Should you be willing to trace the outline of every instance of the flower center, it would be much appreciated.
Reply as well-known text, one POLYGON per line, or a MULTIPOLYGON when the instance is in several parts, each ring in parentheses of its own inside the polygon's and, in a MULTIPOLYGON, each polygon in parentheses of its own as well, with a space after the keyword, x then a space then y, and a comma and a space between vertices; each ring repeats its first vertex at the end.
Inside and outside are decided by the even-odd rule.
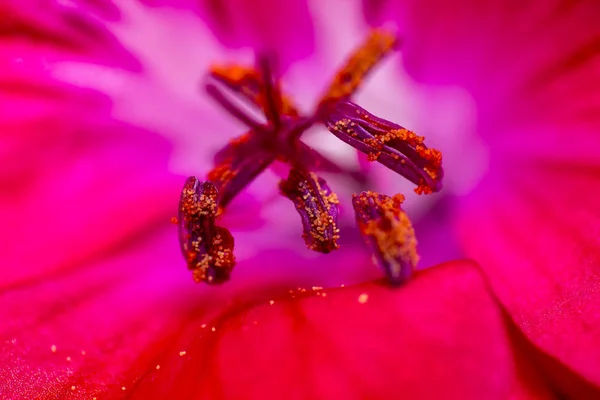
MULTIPOLYGON (((332 169, 342 173, 349 173, 299 140, 302 134, 313 125, 322 124, 339 139, 367 155, 369 161, 378 162, 414 183, 418 194, 428 194, 441 190, 443 174, 440 151, 425 146, 424 138, 401 126, 373 115, 350 100, 370 71, 394 48, 397 41, 394 34, 376 29, 339 70, 311 114, 301 115, 291 98, 282 92, 279 81, 275 79, 267 57, 258 57, 256 67, 230 66, 215 66, 210 71, 206 90, 226 111, 248 127, 248 132, 232 140, 214 156, 215 166, 207 175, 207 181, 201 183, 195 178, 188 179, 180 201, 179 230, 182 252, 196 280, 214 283, 226 280, 233 266, 233 239, 225 228, 217 227, 215 221, 225 210, 232 199, 277 159, 290 166, 289 177, 280 183, 280 192, 293 202, 302 222, 305 243, 310 250, 328 253, 338 248, 338 199, 318 172, 332 169), (263 112, 266 122, 260 122, 236 105, 225 93, 225 88, 263 112), (203 206, 204 191, 211 189, 218 210, 213 213, 197 213, 203 206), (224 239, 215 243, 215 231, 224 239)), ((354 206, 361 231, 379 264, 384 268, 392 283, 402 283, 408 278, 416 263, 416 242, 410 221, 401 208, 402 196, 390 197, 371 192, 364 192, 355 197, 354 206)))

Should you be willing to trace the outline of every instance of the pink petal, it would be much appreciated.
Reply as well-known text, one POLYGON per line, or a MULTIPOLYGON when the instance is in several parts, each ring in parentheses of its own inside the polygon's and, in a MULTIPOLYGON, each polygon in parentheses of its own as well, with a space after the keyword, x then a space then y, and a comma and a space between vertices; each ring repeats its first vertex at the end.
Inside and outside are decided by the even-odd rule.
POLYGON ((292 0, 283 2, 276 0, 260 0, 256 1, 238 0, 202 0, 201 5, 202 11, 206 13, 206 21, 225 43, 231 46, 253 46, 261 50, 275 50, 283 67, 287 66, 290 61, 307 56, 312 50, 314 43, 314 36, 311 16, 306 2, 301 0, 292 0))
POLYGON ((69 131, 55 130, 54 142, 38 142, 48 154, 35 158, 36 147, 14 155, 32 154, 34 158, 22 167, 12 164, 13 173, 3 177, 5 186, 15 188, 11 191, 5 189, 0 202, 0 217, 3 223, 0 245, 1 263, 5 266, 1 286, 11 285, 21 280, 69 267, 105 252, 161 220, 166 223, 176 211, 176 202, 182 178, 167 173, 165 167, 164 142, 153 139, 148 132, 136 132, 130 128, 118 130, 113 126, 105 125, 107 131, 112 130, 112 135, 105 135, 100 125, 93 132, 90 128, 86 137, 77 136, 69 138, 69 131), (110 137, 114 134, 121 134, 121 138, 110 137), (65 140, 73 140, 69 146, 65 140))
POLYGON ((289 0, 284 2, 276 0, 202 0, 198 2, 189 0, 142 0, 148 5, 186 8, 198 12, 203 20, 226 46, 235 47, 252 47, 261 51, 276 51, 281 68, 285 69, 290 62, 307 56, 312 52, 314 44, 314 37, 312 17, 307 2, 300 0, 289 0))
POLYGON ((400 395, 412 398, 435 398, 442 395, 452 398, 547 398, 551 394, 526 358, 515 353, 512 334, 475 268, 469 263, 456 262, 423 273, 404 289, 394 291, 383 285, 370 283, 341 289, 313 289, 288 295, 285 284, 269 284, 267 279, 253 289, 249 286, 214 290, 193 285, 181 277, 188 271, 169 272, 176 247, 165 243, 166 237, 158 235, 136 251, 50 281, 6 292, 0 298, 1 320, 10 322, 1 329, 6 341, 1 355, 0 390, 28 399, 48 392, 60 397, 122 396, 124 392, 134 398, 182 397, 187 398, 265 398, 315 398, 387 398, 400 395))
POLYGON ((600 206, 597 201, 600 191, 600 174, 597 167, 559 163, 547 163, 535 166, 525 165, 508 170, 506 179, 510 185, 491 182, 481 190, 480 196, 465 204, 458 224, 467 253, 480 263, 490 282, 494 291, 517 324, 535 345, 555 357, 593 383, 600 386, 600 371, 597 364, 600 359, 600 254, 598 239, 600 228, 600 206))
POLYGON ((596 133, 600 122, 595 111, 600 107, 600 54, 599 50, 600 30, 600 4, 595 0, 571 1, 573 2, 537 0, 522 4, 518 2, 463 0, 456 2, 410 0, 406 1, 365 0, 364 5, 372 21, 392 20, 396 22, 403 38, 402 54, 405 68, 417 81, 438 85, 458 85, 467 89, 473 96, 477 104, 478 120, 478 133, 486 138, 495 153, 506 152, 526 157, 533 153, 580 161, 584 158, 595 162, 600 156, 600 139, 596 133))
POLYGON ((88 3, 82 2, 63 2, 52 0, 37 1, 31 0, 19 1, 7 0, 0 5, 0 17, 3 21, 2 35, 0 39, 0 59, 4 65, 0 64, 1 71, 14 69, 16 71, 26 69, 31 72, 32 66, 39 67, 41 71, 47 71, 53 62, 64 60, 77 61, 85 61, 135 70, 139 70, 140 65, 114 36, 100 18, 113 19, 118 18, 117 11, 109 1, 88 3))
POLYGON ((21 281, 72 266, 107 250, 159 220, 167 221, 174 214, 182 178, 167 172, 170 145, 153 134, 112 119, 110 101, 97 93, 78 89, 53 81, 35 66, 31 75, 12 75, 10 70, 0 71, 0 82, 6 82, 0 97, 5 100, 0 123, 3 134, 0 140, 0 158, 4 167, 0 173, 0 217, 3 222, 0 244, 0 263, 6 267, 0 287, 9 286, 21 281))

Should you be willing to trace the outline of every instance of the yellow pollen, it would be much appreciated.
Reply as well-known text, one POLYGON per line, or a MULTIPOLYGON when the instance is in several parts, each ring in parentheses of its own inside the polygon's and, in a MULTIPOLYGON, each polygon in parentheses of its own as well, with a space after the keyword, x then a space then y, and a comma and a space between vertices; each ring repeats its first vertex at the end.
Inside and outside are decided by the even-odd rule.
POLYGON ((369 296, 367 293, 362 293, 358 298, 358 302, 361 304, 365 304, 368 300, 369 296))
POLYGON ((55 345, 51 345, 51 351, 52 353, 56 353, 57 349, 57 346, 55 345))
POLYGON ((186 355, 186 351, 180 351, 179 354, 179 356, 183 356, 186 355))
POLYGON ((354 201, 359 227, 363 235, 368 236, 372 238, 379 256, 374 258, 375 262, 379 263, 378 257, 382 257, 386 269, 390 270, 397 277, 400 273, 402 268, 414 268, 419 260, 416 236, 410 220, 405 212, 401 209, 401 205, 404 200, 404 196, 400 194, 390 197, 369 191, 354 196, 354 201), (368 209, 377 209, 378 218, 372 218, 369 214, 368 209))
POLYGON ((292 168, 290 172, 288 178, 280 182, 280 189, 282 194, 294 202, 296 209, 303 219, 307 219, 309 223, 304 229, 303 237, 307 246, 311 250, 328 253, 338 248, 339 229, 333 216, 339 202, 337 196, 326 187, 324 181, 312 172, 307 173, 299 169, 292 168))
POLYGON ((389 32, 382 30, 373 30, 365 42, 354 51, 343 66, 339 70, 326 92, 322 97, 319 103, 320 106, 345 98, 349 97, 356 91, 367 75, 382 59, 394 49, 397 39, 395 35, 389 32))

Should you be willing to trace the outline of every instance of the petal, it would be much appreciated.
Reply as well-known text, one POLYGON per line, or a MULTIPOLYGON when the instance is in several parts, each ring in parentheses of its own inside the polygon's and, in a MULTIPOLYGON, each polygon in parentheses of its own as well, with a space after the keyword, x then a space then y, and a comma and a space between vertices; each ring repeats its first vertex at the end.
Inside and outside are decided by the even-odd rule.
POLYGON ((593 383, 600 386, 600 371, 597 364, 600 359, 600 251, 598 245, 598 235, 600 231, 600 208, 598 204, 600 171, 596 168, 551 162, 534 166, 524 164, 509 170, 505 179, 511 182, 491 181, 480 190, 480 195, 465 203, 457 222, 466 252, 480 263, 491 284, 494 291, 517 324, 535 345, 555 357, 593 383))
POLYGON ((4 224, 0 237, 0 265, 6 266, 0 287, 9 287, 69 269, 113 250, 158 221, 165 221, 176 212, 176 200, 182 179, 167 170, 171 145, 155 134, 114 119, 113 100, 94 91, 81 89, 57 81, 53 76, 55 66, 64 60, 107 65, 112 70, 136 74, 141 68, 138 62, 122 45, 97 16, 106 17, 108 10, 80 3, 29 2, 3 2, 0 12, 9 16, 3 32, 1 48, 9 53, 0 69, 0 129, 0 160, 3 166, 0 176, 0 216, 4 224))
POLYGON ((178 326, 192 303, 202 301, 198 298, 186 305, 184 295, 196 286, 190 283, 184 266, 175 274, 165 273, 178 255, 176 241, 169 241, 169 237, 143 234, 133 240, 124 252, 119 252, 103 261, 89 262, 85 268, 78 268, 3 291, 0 295, 2 326, 1 331, 2 341, 0 356, 2 360, 0 393, 20 398, 91 398, 106 390, 107 384, 117 381, 126 366, 140 355, 150 345, 161 339, 163 334, 178 326))
POLYGON ((401 395, 411 398, 437 398, 442 395, 452 398, 547 398, 551 395, 527 358, 519 355, 510 329, 475 268, 470 263, 452 263, 420 274, 402 290, 390 290, 387 286, 370 283, 344 288, 286 292, 285 284, 256 280, 256 285, 223 286, 219 292, 190 284, 183 268, 178 273, 168 272, 178 249, 161 234, 105 262, 28 287, 4 292, 0 297, 2 320, 9 323, 2 328, 0 391, 17 394, 21 398, 33 398, 49 392, 58 397, 90 398, 94 396, 145 398, 179 397, 188 398, 287 398, 292 394, 297 398, 365 398, 387 398, 401 395))
POLYGON ((2 164, 7 166, 0 175, 2 194, 0 198, 0 217, 3 223, 0 245, 0 263, 6 267, 1 285, 9 285, 30 277, 71 266, 120 244, 125 239, 159 220, 167 221, 176 211, 177 192, 182 179, 166 171, 169 145, 151 134, 110 120, 98 105, 95 113, 85 109, 91 99, 84 97, 80 105, 67 101, 59 105, 51 105, 62 112, 52 117, 24 119, 22 124, 9 124, 19 136, 2 138, 8 151, 2 155, 2 164))
POLYGON ((306 1, 296 0, 282 2, 275 0, 248 1, 244 0, 204 0, 201 5, 207 17, 207 21, 225 43, 234 46, 254 46, 260 49, 276 51, 284 67, 292 60, 308 55, 312 50, 314 38, 311 16, 306 1))
POLYGON ((111 2, 62 2, 50 0, 41 2, 32 0, 18 1, 9 0, 0 4, 0 14, 3 20, 0 40, 2 44, 0 54, 6 55, 0 58, 6 65, 2 65, 3 73, 7 69, 17 72, 25 70, 30 72, 33 65, 45 71, 55 62, 64 60, 75 61, 91 61, 104 65, 117 66, 131 70, 140 70, 140 64, 123 46, 110 31, 108 26, 99 16, 110 20, 118 18, 118 12, 111 2))
POLYGON ((226 46, 237 47, 251 46, 259 50, 276 52, 281 67, 285 69, 291 61, 305 57, 311 53, 314 45, 313 21, 308 5, 304 0, 291 0, 283 2, 275 0, 260 0, 256 1, 240 0, 202 0, 198 2, 189 0, 142 0, 149 6, 164 6, 185 8, 198 12, 202 19, 226 46))
POLYGON ((267 299, 231 310, 208 324, 209 329, 203 328, 199 320, 188 325, 164 347, 165 351, 155 362, 161 365, 160 371, 152 371, 141 376, 134 368, 126 379, 136 379, 134 398, 146 398, 151 395, 193 398, 316 398, 387 398, 400 396, 410 398, 505 398, 548 397, 549 393, 525 359, 515 358, 503 319, 479 276, 470 264, 456 263, 425 272, 403 290, 391 290, 379 284, 366 284, 347 288, 310 291, 300 298, 267 299), (187 344, 184 360, 174 354, 178 342, 187 344))
POLYGON ((478 133, 487 139, 495 153, 506 152, 523 156, 542 154, 574 160, 586 159, 596 161, 600 155, 600 142, 596 133, 599 122, 596 111, 600 105, 600 93, 597 89, 600 81, 600 26, 597 22, 600 17, 600 5, 594 0, 572 1, 557 1, 534 0, 524 5, 517 2, 462 0, 452 4, 437 0, 421 1, 397 1, 365 0, 364 5, 372 21, 393 20, 398 24, 405 40, 402 50, 404 66, 409 73, 420 82, 437 85, 458 85, 468 90, 477 104, 478 133))
MULTIPOLYGON (((3 223, 0 245, 0 263, 5 266, 20 266, 6 268, 0 286, 10 285, 29 278, 72 266, 101 251, 106 251, 158 219, 166 220, 175 210, 172 203, 176 198, 180 178, 166 171, 170 145, 152 133, 114 120, 111 115, 111 101, 102 95, 53 81, 42 66, 23 60, 24 69, 0 69, 0 98, 5 100, 0 122, 3 134, 0 140, 0 158, 4 167, 0 173, 0 217, 3 223)), ((44 51, 34 47, 31 55, 39 56, 44 51)))

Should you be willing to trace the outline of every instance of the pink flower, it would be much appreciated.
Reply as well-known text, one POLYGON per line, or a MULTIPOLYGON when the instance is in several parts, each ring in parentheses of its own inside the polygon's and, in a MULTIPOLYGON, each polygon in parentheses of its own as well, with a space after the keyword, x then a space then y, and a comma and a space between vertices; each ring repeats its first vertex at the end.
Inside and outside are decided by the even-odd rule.
MULTIPOLYGON (((284 198, 274 197, 277 175, 265 176, 232 204, 225 221, 236 238, 237 266, 230 283, 216 287, 193 285, 180 255, 174 227, 170 223, 185 176, 208 171, 215 151, 243 128, 221 117, 197 89, 208 64, 245 56, 242 51, 226 50, 213 38, 208 27, 228 46, 253 46, 278 52, 289 88, 303 103, 328 77, 339 45, 350 47, 354 38, 335 41, 325 34, 334 16, 359 37, 364 27, 352 12, 359 4, 317 7, 297 1, 225 2, 133 2, 11 2, 0 6, 3 25, 0 91, 2 222, 0 298, 1 344, 0 393, 2 398, 390 398, 499 398, 592 397, 598 391, 598 248, 594 239, 596 219, 595 139, 598 73, 596 7, 593 0, 555 9, 541 2, 528 8, 483 6, 467 0, 449 11, 444 4, 366 2, 366 14, 379 23, 384 19, 396 22, 404 41, 402 60, 411 76, 422 82, 413 119, 446 155, 446 198, 438 201, 452 211, 440 222, 440 207, 409 202, 408 214, 427 214, 416 225, 425 264, 454 255, 454 227, 466 254, 479 262, 452 261, 419 273, 410 283, 397 290, 369 281, 380 274, 364 247, 356 245, 350 227, 339 251, 318 258, 303 249, 298 218, 284 198), (460 155, 459 149, 489 148, 487 167, 474 161, 475 150, 460 155), (460 132, 466 117, 477 116, 470 133, 460 132), (443 83, 463 88, 448 95, 443 83), (476 164, 485 174, 467 173, 476 164)), ((397 111, 396 96, 387 97, 391 87, 403 88, 394 74, 382 70, 384 81, 373 79, 359 103, 376 114, 397 111)), ((390 175, 376 169, 374 185, 389 193, 406 189, 390 182, 390 175)), ((334 189, 345 193, 342 179, 334 189)), ((341 33, 342 23, 328 32, 341 33)))

